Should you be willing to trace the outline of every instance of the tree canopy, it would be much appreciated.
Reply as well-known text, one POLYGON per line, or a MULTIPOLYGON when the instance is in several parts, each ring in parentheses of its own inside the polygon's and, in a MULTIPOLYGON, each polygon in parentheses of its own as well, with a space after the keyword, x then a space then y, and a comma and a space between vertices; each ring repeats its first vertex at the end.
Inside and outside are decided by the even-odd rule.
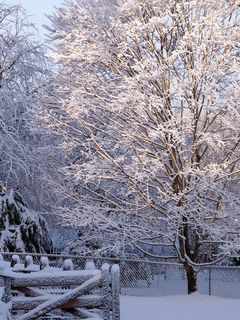
POLYGON ((58 97, 58 106, 53 108, 47 103, 48 114, 42 117, 61 137, 60 146, 69 159, 61 168, 65 181, 59 188, 71 203, 71 209, 63 207, 63 217, 78 225, 97 224, 100 228, 116 234, 119 246, 123 240, 133 244, 143 251, 142 244, 173 245, 187 271, 199 263, 218 261, 230 253, 236 253, 239 249, 239 232, 237 225, 239 218, 239 199, 236 186, 239 179, 240 116, 239 111, 239 23, 240 11, 237 1, 204 1, 124 0, 111 2, 111 7, 104 1, 88 4, 81 1, 74 1, 59 9, 51 19, 52 25, 49 29, 52 33, 52 58, 57 67, 53 83, 58 97))

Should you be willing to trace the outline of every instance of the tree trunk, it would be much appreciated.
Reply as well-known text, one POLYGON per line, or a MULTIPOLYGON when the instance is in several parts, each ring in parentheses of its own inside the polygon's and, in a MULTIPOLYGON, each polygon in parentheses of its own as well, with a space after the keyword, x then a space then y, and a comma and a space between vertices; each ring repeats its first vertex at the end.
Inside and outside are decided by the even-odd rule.
POLYGON ((189 294, 193 293, 197 291, 197 275, 193 267, 188 265, 186 267, 185 265, 185 269, 187 274, 188 293, 189 294))

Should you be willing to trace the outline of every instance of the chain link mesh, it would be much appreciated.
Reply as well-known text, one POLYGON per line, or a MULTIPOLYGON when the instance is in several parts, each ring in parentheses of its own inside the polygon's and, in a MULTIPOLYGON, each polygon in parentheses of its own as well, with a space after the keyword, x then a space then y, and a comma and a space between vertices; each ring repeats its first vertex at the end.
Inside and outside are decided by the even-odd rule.
MULTIPOLYGON (((156 262, 133 260, 122 260, 111 258, 90 257, 50 254, 51 255, 20 253, 10 253, 2 252, 3 259, 9 262, 14 254, 19 255, 22 264, 26 256, 31 255, 35 264, 39 264, 42 256, 48 257, 50 266, 55 267, 62 267, 64 259, 71 259, 75 270, 81 270, 85 268, 86 263, 90 261, 94 262, 96 268, 101 268, 103 263, 108 263, 111 265, 116 263, 120 265, 120 275, 121 295, 149 296, 159 296, 183 294, 187 294, 187 280, 186 273, 181 264, 173 263, 156 262)), ((209 266, 207 267, 198 267, 197 277, 198 289, 198 293, 219 296, 225 297, 240 298, 240 267, 216 266, 209 266)))

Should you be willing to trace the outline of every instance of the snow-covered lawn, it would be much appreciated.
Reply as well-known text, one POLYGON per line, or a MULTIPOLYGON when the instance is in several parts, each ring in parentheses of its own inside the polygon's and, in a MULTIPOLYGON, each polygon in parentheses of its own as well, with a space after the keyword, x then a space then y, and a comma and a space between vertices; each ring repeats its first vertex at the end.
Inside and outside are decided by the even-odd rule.
POLYGON ((239 318, 240 306, 240 299, 230 299, 197 294, 194 294, 190 296, 185 295, 158 297, 143 297, 121 296, 121 320, 183 320, 233 320, 239 318))

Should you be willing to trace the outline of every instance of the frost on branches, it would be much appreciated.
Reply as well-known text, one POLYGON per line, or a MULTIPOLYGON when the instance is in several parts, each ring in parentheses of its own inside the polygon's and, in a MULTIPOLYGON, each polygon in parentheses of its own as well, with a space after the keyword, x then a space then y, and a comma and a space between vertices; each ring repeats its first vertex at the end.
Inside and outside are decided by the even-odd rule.
POLYGON ((46 60, 44 56, 44 49, 34 39, 36 31, 33 26, 29 23, 25 12, 21 6, 12 6, 0 1, 0 178, 7 188, 19 189, 24 195, 28 202, 37 207, 38 198, 40 193, 39 174, 40 165, 39 158, 39 153, 36 149, 40 139, 33 131, 30 125, 31 115, 33 107, 38 101, 38 91, 46 77, 46 60))
POLYGON ((8 252, 39 252, 37 253, 46 252, 51 252, 52 248, 52 243, 48 233, 48 229, 46 221, 41 215, 27 208, 20 194, 12 191, 7 193, 4 187, 0 184, 0 251, 8 252))
POLYGON ((55 93, 52 97, 52 102, 46 103, 47 112, 43 110, 41 117, 55 133, 61 137, 60 146, 69 160, 57 171, 64 176, 63 183, 58 185, 57 190, 68 199, 68 208, 62 208, 62 215, 66 222, 82 226, 97 224, 99 229, 115 236, 115 246, 122 246, 126 243, 131 243, 146 254, 151 255, 146 246, 173 246, 188 275, 188 293, 196 290, 196 265, 206 263, 216 263, 230 254, 237 254, 239 247, 239 198, 237 187, 239 180, 240 129, 239 96, 239 54, 240 10, 238 1, 192 0, 188 1, 166 0, 138 0, 94 1, 92 5, 77 1, 68 2, 51 17, 50 35, 53 48, 51 55, 57 67, 54 79, 55 93))

